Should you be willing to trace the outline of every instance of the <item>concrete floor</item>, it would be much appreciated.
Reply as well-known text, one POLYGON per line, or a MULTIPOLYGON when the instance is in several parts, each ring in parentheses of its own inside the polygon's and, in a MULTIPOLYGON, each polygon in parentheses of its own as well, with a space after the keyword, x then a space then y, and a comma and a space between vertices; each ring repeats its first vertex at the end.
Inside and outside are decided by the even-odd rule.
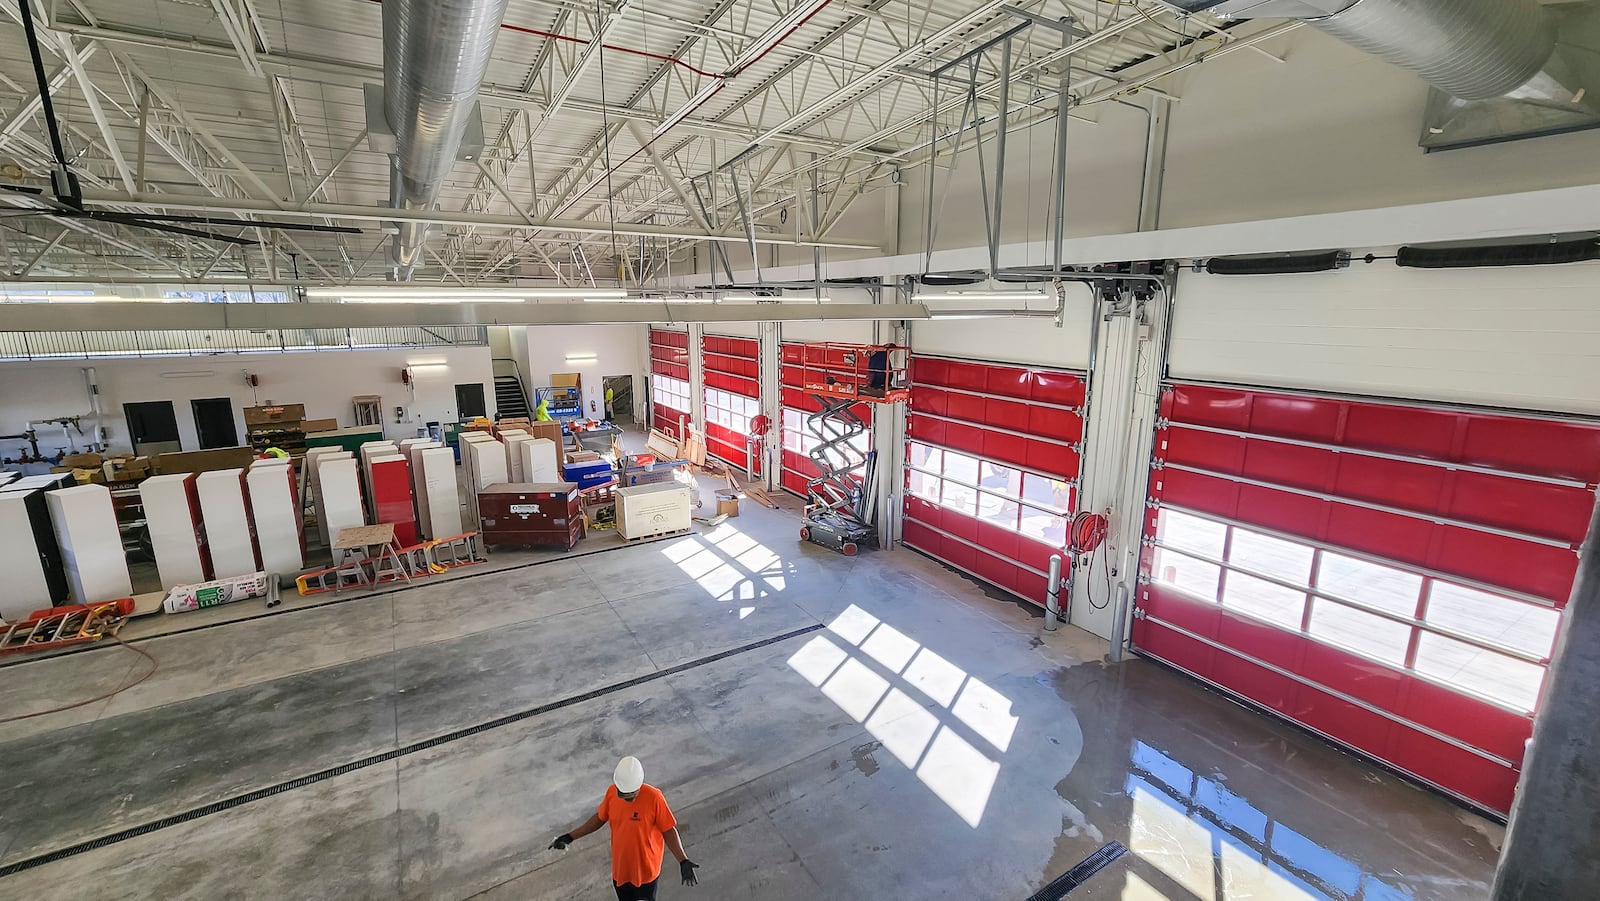
MULTIPOLYGON (((611 535, 588 538, 570 559, 537 552, 495 555, 496 571, 252 619, 172 621, 135 642, 161 661, 156 676, 114 698, 73 711, 0 725, 0 867, 189 811, 198 816, 0 878, 0 898, 391 898, 602 899, 610 896, 604 833, 556 853, 545 845, 594 810, 618 755, 636 754, 674 807, 701 886, 663 885, 667 899, 1021 899, 1112 839, 1133 849, 1071 898, 1458 900, 1485 896, 1502 834, 1497 825, 1143 660, 1106 664, 1103 642, 1069 627, 1046 636, 1037 617, 907 550, 844 558, 798 541, 794 510, 766 511, 746 501, 742 517, 679 539, 624 547, 611 535), (359 761, 365 765, 214 813, 204 806, 359 761), (521 711, 527 715, 466 736, 449 733, 521 711)), ((148 667, 131 652, 114 646, 0 668, 0 709, 5 715, 104 692, 148 667)))

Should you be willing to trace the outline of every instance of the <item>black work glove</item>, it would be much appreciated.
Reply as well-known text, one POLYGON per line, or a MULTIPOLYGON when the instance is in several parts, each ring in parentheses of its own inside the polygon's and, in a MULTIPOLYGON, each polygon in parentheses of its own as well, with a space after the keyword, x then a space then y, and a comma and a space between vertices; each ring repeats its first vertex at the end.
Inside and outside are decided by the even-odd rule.
POLYGON ((564 851, 574 840, 573 836, 569 833, 563 833, 554 840, 548 848, 552 850, 564 851))
POLYGON ((698 884, 698 880, 694 872, 699 866, 686 859, 680 862, 680 868, 683 885, 690 886, 694 886, 698 884))

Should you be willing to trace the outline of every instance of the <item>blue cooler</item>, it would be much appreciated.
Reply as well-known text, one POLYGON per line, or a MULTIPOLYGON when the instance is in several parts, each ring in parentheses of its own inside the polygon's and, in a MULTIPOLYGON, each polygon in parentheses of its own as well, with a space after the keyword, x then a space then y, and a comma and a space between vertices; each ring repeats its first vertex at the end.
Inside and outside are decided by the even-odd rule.
POLYGON ((611 464, 603 459, 595 461, 565 464, 563 470, 565 481, 577 483, 581 489, 585 489, 606 483, 612 480, 613 474, 611 464))

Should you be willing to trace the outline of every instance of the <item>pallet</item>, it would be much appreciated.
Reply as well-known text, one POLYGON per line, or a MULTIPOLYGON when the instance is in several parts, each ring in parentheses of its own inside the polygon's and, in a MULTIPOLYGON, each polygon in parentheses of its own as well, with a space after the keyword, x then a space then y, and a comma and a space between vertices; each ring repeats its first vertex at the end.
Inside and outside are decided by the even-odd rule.
POLYGON ((617 536, 627 543, 640 543, 661 538, 676 537, 688 534, 692 531, 692 527, 686 527, 675 530, 655 533, 648 535, 631 537, 623 536, 619 532, 617 536))

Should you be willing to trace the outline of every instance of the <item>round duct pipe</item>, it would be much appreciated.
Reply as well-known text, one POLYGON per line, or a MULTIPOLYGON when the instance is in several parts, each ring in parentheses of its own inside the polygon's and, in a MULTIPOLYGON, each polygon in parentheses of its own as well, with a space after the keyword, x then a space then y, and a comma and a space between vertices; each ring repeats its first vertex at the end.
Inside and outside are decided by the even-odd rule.
POLYGON ((1485 100, 1509 94, 1532 79, 1550 59, 1556 43, 1555 22, 1538 0, 1359 0, 1347 9, 1329 16, 1309 19, 1307 23, 1356 47, 1412 71, 1444 91, 1464 100, 1485 100))

